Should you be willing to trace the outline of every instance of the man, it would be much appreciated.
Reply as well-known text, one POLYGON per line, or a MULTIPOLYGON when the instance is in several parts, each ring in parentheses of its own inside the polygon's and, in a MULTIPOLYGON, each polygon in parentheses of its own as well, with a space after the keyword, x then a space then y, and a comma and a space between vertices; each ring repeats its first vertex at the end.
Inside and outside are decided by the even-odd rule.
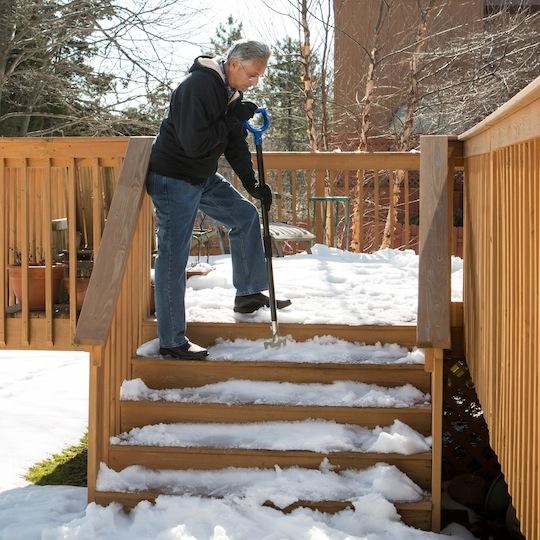
MULTIPOLYGON (((268 297, 261 293, 268 285, 258 214, 256 208, 216 172, 219 158, 223 153, 248 193, 257 199, 269 209, 273 200, 269 186, 257 184, 242 122, 252 118, 258 105, 242 100, 242 92, 257 84, 266 69, 270 51, 267 45, 254 41, 242 41, 234 44, 224 60, 201 56, 196 58, 186 78, 173 93, 168 111, 152 149, 147 185, 147 189, 154 203, 158 226, 158 253, 155 270, 155 294, 160 354, 185 359, 201 359, 208 355, 207 350, 189 341, 186 335, 185 305, 186 269, 195 218, 198 208, 230 229, 229 234, 233 272, 233 283, 237 291, 234 306, 236 312, 249 313, 269 304, 268 297)), ((289 300, 278 301, 278 309, 290 304, 289 300)))

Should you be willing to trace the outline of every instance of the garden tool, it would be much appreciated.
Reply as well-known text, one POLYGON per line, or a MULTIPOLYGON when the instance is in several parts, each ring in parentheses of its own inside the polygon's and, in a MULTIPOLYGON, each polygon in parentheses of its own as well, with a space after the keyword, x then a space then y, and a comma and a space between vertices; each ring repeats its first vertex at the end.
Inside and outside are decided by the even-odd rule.
MULTIPOLYGON (((261 200, 261 210, 263 226, 263 240, 267 269, 269 297, 269 302, 271 313, 271 318, 272 340, 264 343, 265 348, 272 347, 280 347, 286 344, 285 338, 279 336, 279 331, 277 319, 277 311, 272 260, 272 248, 269 224, 269 218, 268 211, 261 200)), ((265 184, 265 178, 262 147, 263 134, 268 128, 270 124, 270 118, 266 108, 259 108, 254 112, 261 114, 263 119, 263 124, 259 127, 254 127, 246 120, 244 123, 244 127, 253 134, 256 150, 259 183, 261 186, 265 184)))

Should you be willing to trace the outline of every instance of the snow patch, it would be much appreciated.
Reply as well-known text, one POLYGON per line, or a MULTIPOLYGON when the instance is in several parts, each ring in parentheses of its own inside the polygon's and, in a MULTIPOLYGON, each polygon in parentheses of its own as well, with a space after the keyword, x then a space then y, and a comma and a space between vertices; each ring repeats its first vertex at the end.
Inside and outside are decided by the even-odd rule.
MULTIPOLYGON (((277 296, 292 299, 292 305, 280 311, 280 321, 289 323, 365 325, 416 325, 418 293, 418 256, 411 250, 385 249, 370 254, 350 252, 318 244, 312 247, 312 254, 302 253, 273 259, 277 296)), ((264 308, 251 315, 235 314, 232 309, 235 292, 232 282, 232 268, 230 255, 210 256, 210 263, 215 269, 206 276, 194 276, 188 280, 186 294, 186 312, 188 321, 215 322, 227 322, 242 321, 265 322, 270 321, 270 309, 264 308)), ((452 257, 452 301, 462 301, 463 263, 460 258, 452 257)))
POLYGON ((379 463, 365 470, 346 470, 339 473, 331 471, 324 463, 320 470, 316 470, 294 467, 283 469, 276 466, 275 469, 231 468, 220 470, 187 471, 171 470, 153 470, 138 466, 130 466, 118 472, 101 463, 96 488, 101 491, 130 492, 153 490, 166 494, 212 497, 247 498, 259 505, 269 501, 281 508, 284 508, 298 501, 355 501, 359 497, 375 492, 392 502, 415 502, 421 500, 424 495, 422 489, 394 466, 383 463, 379 463))
MULTIPOLYGON (((286 346, 278 349, 266 349, 264 345, 265 339, 251 340, 240 338, 230 340, 219 338, 214 345, 208 348, 209 354, 205 361, 219 360, 238 361, 274 361, 300 363, 342 363, 365 364, 422 364, 426 361, 423 350, 415 348, 411 351, 397 344, 382 344, 366 345, 365 343, 345 341, 329 335, 315 337, 306 341, 296 342, 291 336, 287 336, 286 346)), ((144 357, 159 357, 159 341, 157 338, 141 345, 137 350, 137 355, 144 357)))
POLYGON ((366 452, 411 454, 431 451, 431 437, 425 437, 399 420, 395 420, 391 426, 382 428, 378 427, 372 430, 364 427, 320 420, 309 420, 294 422, 275 422, 232 424, 207 424, 185 423, 148 425, 141 428, 134 428, 128 432, 109 438, 112 445, 138 445, 172 447, 199 447, 286 450, 300 450, 324 453, 331 452, 366 452))
POLYGON ((139 400, 191 403, 221 403, 230 405, 239 404, 285 404, 299 406, 383 407, 403 408, 429 404, 431 397, 409 384, 394 388, 381 387, 373 384, 357 383, 349 381, 335 381, 329 384, 296 384, 285 382, 278 382, 243 380, 230 380, 197 387, 153 390, 140 379, 133 380, 124 380, 120 392, 121 400, 141 401, 139 400))

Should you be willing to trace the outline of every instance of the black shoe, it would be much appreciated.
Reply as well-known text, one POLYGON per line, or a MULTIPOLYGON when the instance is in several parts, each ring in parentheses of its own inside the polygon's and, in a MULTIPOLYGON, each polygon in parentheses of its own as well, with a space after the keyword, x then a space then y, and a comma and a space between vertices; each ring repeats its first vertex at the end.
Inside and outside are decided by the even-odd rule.
POLYGON ((176 347, 160 347, 159 352, 160 356, 168 356, 177 359, 189 359, 196 360, 203 359, 208 356, 208 352, 206 349, 188 341, 185 345, 180 346, 176 347))
MULTIPOLYGON (((270 303, 269 299, 264 293, 256 293, 251 295, 237 296, 235 297, 234 312, 243 313, 251 313, 263 307, 269 307, 270 303)), ((282 309, 290 305, 292 301, 288 300, 276 300, 277 309, 282 309)))

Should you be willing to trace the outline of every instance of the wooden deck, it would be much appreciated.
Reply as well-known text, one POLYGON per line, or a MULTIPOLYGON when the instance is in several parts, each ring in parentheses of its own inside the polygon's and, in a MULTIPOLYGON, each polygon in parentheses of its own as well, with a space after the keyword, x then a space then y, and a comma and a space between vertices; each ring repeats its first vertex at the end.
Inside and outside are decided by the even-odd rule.
MULTIPOLYGON (((0 251, 5 259, 6 250, 21 241, 24 261, 31 250, 30 238, 39 229, 44 235, 37 243, 48 251, 51 243, 49 220, 54 218, 48 196, 44 197, 46 212, 42 215, 30 196, 30 167, 37 167, 45 179, 63 170, 68 180, 66 202, 59 211, 67 215, 69 253, 76 254, 76 228, 78 220, 77 177, 83 167, 89 168, 93 197, 91 229, 95 262, 86 298, 79 316, 75 304, 75 257, 70 257, 68 294, 70 299, 68 318, 55 317, 50 290, 44 317, 28 311, 26 292, 23 296, 21 314, 0 315, 0 346, 14 348, 88 349, 91 358, 88 469, 88 499, 97 500, 96 481, 100 463, 116 468, 138 463, 153 468, 194 468, 256 465, 318 467, 324 456, 340 467, 364 468, 382 460, 393 462, 431 494, 431 500, 401 508, 410 521, 438 531, 440 524, 442 417, 442 347, 450 347, 453 326, 459 341, 460 307, 451 308, 449 293, 450 247, 428 230, 444 231, 452 212, 445 194, 448 172, 457 164, 455 151, 460 145, 444 136, 430 142, 423 156, 407 153, 298 154, 290 157, 276 155, 277 162, 268 161, 268 166, 277 168, 273 179, 278 186, 287 167, 314 175, 312 195, 324 195, 324 177, 341 175, 348 186, 349 171, 362 171, 359 184, 364 187, 364 172, 371 171, 376 200, 383 177, 389 183, 394 169, 424 171, 427 192, 424 224, 420 224, 419 326, 361 326, 282 324, 281 333, 302 342, 317 335, 330 335, 353 342, 376 343, 396 343, 411 348, 420 342, 427 349, 424 373, 414 365, 398 368, 348 366, 344 364, 307 366, 289 363, 266 362, 245 370, 258 381, 269 375, 274 380, 309 380, 326 383, 343 374, 389 386, 405 381, 418 384, 433 397, 431 406, 400 409, 247 405, 191 404, 178 405, 122 402, 118 397, 121 384, 138 372, 143 380, 170 380, 182 388, 190 380, 220 380, 240 371, 229 362, 218 368, 216 362, 202 362, 200 367, 186 365, 185 373, 165 362, 157 368, 154 361, 134 358, 138 346, 156 336, 155 322, 150 317, 150 269, 154 231, 151 206, 144 187, 152 138, 136 137, 86 153, 78 143, 79 154, 70 154, 69 142, 63 141, 55 153, 54 144, 36 144, 40 152, 24 157, 24 146, 13 146, 21 155, 4 159, 2 172, 16 188, 8 193, 9 204, 0 203, 23 223, 22 240, 12 231, 2 230, 0 251), (218 418, 223 422, 303 419, 314 416, 360 425, 389 424, 398 417, 434 438, 432 452, 412 456, 350 453, 243 451, 232 449, 200 449, 125 447, 110 445, 110 437, 132 426, 156 422, 206 422, 218 418), (100 203, 106 166, 113 165, 115 191, 105 217, 100 203), (32 222, 34 210, 40 217, 32 222), (22 172, 14 175, 11 168, 22 172)), ((249 323, 191 323, 188 330, 191 339, 208 346, 220 338, 267 339, 270 334, 269 325, 249 323)), ((362 246, 364 199, 359 189, 354 240, 362 246)), ((318 240, 322 240, 322 217, 318 214, 309 217, 318 240)), ((0 300, 6 307, 13 304, 5 276, 0 300)), ((296 192, 293 184, 293 223, 298 222, 296 192)), ((0 149, 9 147, 2 141, 0 149)))

